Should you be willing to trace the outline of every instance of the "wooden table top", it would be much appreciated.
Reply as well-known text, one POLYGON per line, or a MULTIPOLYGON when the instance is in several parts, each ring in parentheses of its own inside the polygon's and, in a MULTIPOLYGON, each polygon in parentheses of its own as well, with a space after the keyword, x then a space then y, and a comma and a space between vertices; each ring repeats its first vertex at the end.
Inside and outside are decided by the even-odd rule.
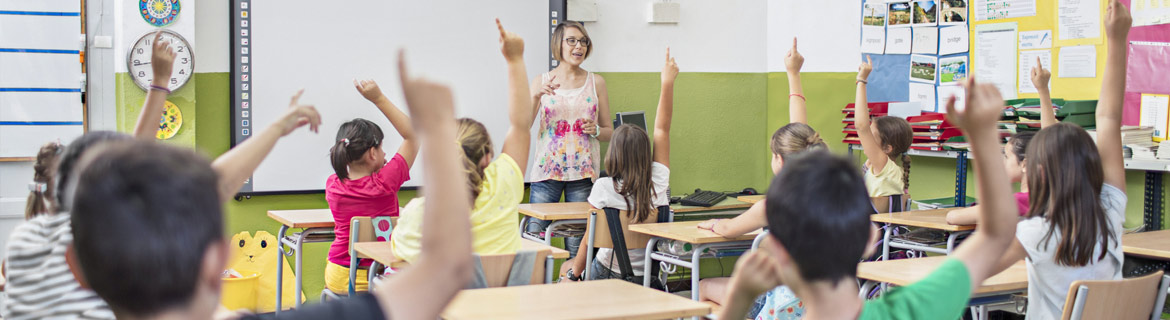
POLYGON ((632 231, 668 239, 677 240, 693 244, 703 244, 736 241, 752 241, 763 230, 757 230, 735 238, 726 238, 711 231, 697 228, 697 225, 705 221, 685 221, 683 222, 633 224, 628 227, 632 231))
POLYGON ((325 209, 289 210, 269 210, 267 216, 291 228, 309 228, 334 227, 334 222, 331 210, 325 209))
MULTIPOLYGON (((860 263, 858 267, 858 278, 887 283, 900 286, 908 285, 924 278, 942 264, 949 257, 943 256, 868 262, 860 263)), ((1027 290, 1027 272, 1025 262, 1021 260, 1006 270, 985 280, 982 285, 976 289, 975 294, 986 294, 1027 290)))
POLYGON ((741 196, 737 198, 737 200, 754 204, 764 200, 766 196, 767 195, 752 195, 748 196, 741 196))
POLYGON ((876 214, 871 215, 871 220, 874 222, 888 223, 898 225, 921 227, 946 231, 967 231, 975 229, 975 225, 953 225, 946 222, 946 214, 957 208, 944 208, 946 209, 924 210, 876 214))
POLYGON ((692 206, 686 206, 679 204, 675 204, 670 206, 675 213, 684 213, 703 212, 750 208, 752 204, 729 197, 726 199, 715 205, 710 207, 692 206))
POLYGON ((523 203, 519 205, 518 210, 521 214, 543 220, 549 221, 587 219, 589 215, 589 211, 593 207, 587 202, 564 202, 560 203, 523 203))
MULTIPOLYGON (((409 264, 400 259, 393 254, 390 243, 383 241, 373 241, 371 242, 362 242, 354 243, 354 250, 359 254, 359 258, 365 258, 372 259, 383 265, 388 265, 395 268, 408 265, 409 264)), ((547 245, 526 239, 521 239, 521 250, 529 251, 550 250, 551 254, 554 259, 565 259, 569 257, 569 252, 563 249, 547 245)))
POLYGON ((620 280, 606 280, 575 282, 546 285, 535 285, 468 290, 461 291, 445 309, 441 318, 454 320, 465 319, 655 319, 681 318, 708 315, 711 309, 707 304, 620 280))
POLYGON ((1170 230, 1161 230, 1159 231, 1153 231, 1129 234, 1123 235, 1121 240, 1122 248, 1124 253, 1142 257, 1163 260, 1170 260, 1170 230))

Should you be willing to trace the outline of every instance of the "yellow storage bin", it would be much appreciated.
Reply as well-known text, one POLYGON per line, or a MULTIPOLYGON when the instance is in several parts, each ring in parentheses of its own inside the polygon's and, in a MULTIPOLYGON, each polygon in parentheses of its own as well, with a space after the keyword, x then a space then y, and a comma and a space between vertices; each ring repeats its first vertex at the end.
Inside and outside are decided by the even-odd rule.
POLYGON ((255 312, 257 308, 257 299, 256 295, 260 274, 256 272, 246 271, 238 271, 244 276, 240 278, 224 278, 223 292, 221 298, 221 304, 226 308, 234 311, 243 309, 251 312, 255 312))

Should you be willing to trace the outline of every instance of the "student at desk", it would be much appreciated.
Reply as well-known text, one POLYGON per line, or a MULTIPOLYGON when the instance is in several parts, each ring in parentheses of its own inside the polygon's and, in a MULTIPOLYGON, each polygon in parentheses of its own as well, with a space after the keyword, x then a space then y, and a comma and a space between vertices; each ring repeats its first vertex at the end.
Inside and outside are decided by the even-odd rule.
MULTIPOLYGON (((507 62, 509 90, 509 111, 511 126, 507 132, 501 154, 493 160, 492 142, 484 125, 474 119, 464 118, 456 120, 457 131, 455 140, 462 151, 461 163, 468 179, 471 198, 465 199, 474 205, 471 214, 474 252, 478 254, 501 254, 516 253, 521 247, 521 236, 516 226, 517 208, 524 196, 523 171, 521 164, 528 164, 530 134, 528 128, 532 120, 532 110, 528 103, 528 88, 525 82, 526 68, 523 61, 524 41, 513 33, 505 31, 497 20, 502 54, 507 62)), ((422 251, 424 198, 416 198, 405 205, 391 239, 391 244, 394 255, 410 263, 416 263, 422 251)))
MULTIPOLYGON (((607 153, 606 170, 611 176, 597 180, 587 201, 595 208, 613 208, 626 211, 631 217, 630 223, 652 222, 651 214, 656 213, 656 207, 669 205, 668 193, 670 169, 670 133, 673 109, 673 85, 679 69, 667 48, 665 66, 661 73, 661 89, 653 136, 654 144, 651 150, 650 139, 645 130, 635 125, 625 124, 615 130, 607 153)), ((588 280, 619 278, 620 267, 616 265, 613 249, 601 248, 594 259, 591 274, 593 279, 588 280)), ((581 246, 577 255, 562 265, 560 274, 572 280, 578 280, 584 271, 587 246, 581 246)), ((645 261, 645 249, 627 250, 637 283, 642 283, 642 272, 645 261)))

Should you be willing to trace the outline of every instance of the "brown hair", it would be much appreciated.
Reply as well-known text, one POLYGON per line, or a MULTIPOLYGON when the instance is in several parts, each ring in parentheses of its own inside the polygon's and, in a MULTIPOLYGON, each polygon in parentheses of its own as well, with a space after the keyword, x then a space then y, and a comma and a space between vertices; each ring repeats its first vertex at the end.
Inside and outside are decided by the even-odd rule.
POLYGON ((42 146, 39 150, 37 154, 34 166, 34 170, 33 185, 30 186, 30 193, 26 202, 25 219, 30 219, 39 215, 55 211, 56 209, 52 202, 54 186, 54 179, 57 161, 63 149, 62 145, 56 142, 50 142, 42 146))
POLYGON ((911 160, 909 156, 904 154, 909 150, 913 140, 913 132, 907 120, 898 117, 882 116, 874 119, 872 124, 876 127, 882 141, 882 148, 889 146, 892 150, 887 154, 890 159, 894 159, 896 156, 901 155, 901 163, 903 171, 903 186, 904 190, 909 190, 909 183, 911 160))
MULTIPOLYGON (((1060 266, 1084 266, 1088 264, 1097 244, 1108 247, 1110 241, 1119 241, 1109 227, 1109 222, 1100 199, 1104 178, 1101 160, 1096 145, 1086 131, 1078 126, 1065 123, 1060 123, 1043 129, 1032 139, 1027 149, 1026 175, 1029 186, 1029 202, 1028 218, 1043 217, 1050 223, 1043 240, 1045 246, 1059 231, 1060 241, 1056 248, 1055 259, 1060 266)), ((1102 250, 1097 260, 1105 259, 1106 250, 1102 250)))
POLYGON ((1008 145, 1017 158, 1017 163, 1023 163, 1026 159, 1026 153, 1029 142, 1036 136, 1035 132, 1026 131, 1022 132, 1018 132, 1009 138, 1008 145))
POLYGON ((645 130, 635 125, 623 124, 614 130, 606 157, 606 170, 614 182, 614 191, 621 195, 625 200, 628 214, 637 222, 643 222, 654 212, 653 201, 654 191, 652 179, 652 167, 653 159, 649 136, 645 130))
POLYGON ((786 160, 789 155, 791 155, 816 148, 827 148, 827 146, 817 132, 811 127, 803 123, 795 122, 797 123, 790 123, 776 130, 773 135, 770 144, 772 153, 780 156, 786 160))
POLYGON ((475 120, 468 118, 461 118, 457 120, 457 128, 456 141, 460 146, 464 156, 463 161, 465 170, 468 175, 468 180, 471 193, 471 200, 473 204, 480 192, 482 184, 485 179, 484 168, 479 166, 479 162, 483 157, 492 155, 493 149, 490 135, 483 124, 475 120))
POLYGON ((559 24, 558 24, 553 33, 550 43, 550 48, 554 59, 558 61, 563 61, 562 52, 562 44, 564 40, 565 29, 570 27, 578 29, 581 32, 585 39, 589 41, 590 45, 586 46, 585 58, 589 57, 593 49, 593 42, 585 28, 581 22, 573 21, 565 21, 559 24))
POLYGON ((333 145, 330 150, 330 154, 331 164, 335 171, 335 173, 339 179, 348 179, 348 165, 353 162, 359 160, 372 148, 379 147, 382 142, 384 137, 383 133, 378 125, 368 120, 358 118, 345 123, 340 126, 333 145))

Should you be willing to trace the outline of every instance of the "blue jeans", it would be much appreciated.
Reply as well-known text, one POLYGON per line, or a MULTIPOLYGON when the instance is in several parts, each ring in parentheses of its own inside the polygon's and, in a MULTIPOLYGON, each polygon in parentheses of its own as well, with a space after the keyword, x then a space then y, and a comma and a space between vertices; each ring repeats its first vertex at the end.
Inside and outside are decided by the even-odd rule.
MULTIPOLYGON (((591 192, 594 183, 589 179, 581 179, 583 180, 567 181, 546 180, 530 184, 530 203, 551 203, 560 202, 563 195, 566 202, 586 202, 591 192)), ((525 232, 542 232, 551 222, 533 218, 525 218, 525 232)), ((564 239, 565 243, 565 248, 570 254, 570 259, 576 256, 582 241, 582 237, 568 237, 564 239)))

